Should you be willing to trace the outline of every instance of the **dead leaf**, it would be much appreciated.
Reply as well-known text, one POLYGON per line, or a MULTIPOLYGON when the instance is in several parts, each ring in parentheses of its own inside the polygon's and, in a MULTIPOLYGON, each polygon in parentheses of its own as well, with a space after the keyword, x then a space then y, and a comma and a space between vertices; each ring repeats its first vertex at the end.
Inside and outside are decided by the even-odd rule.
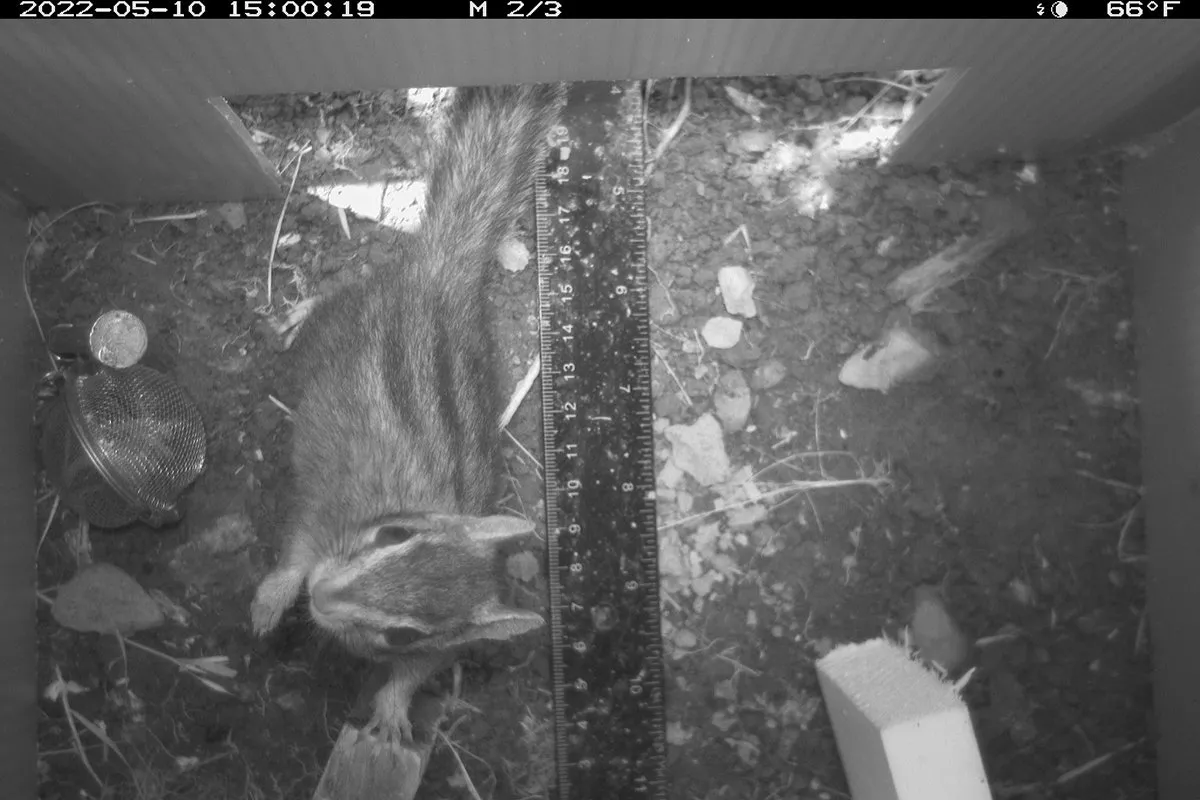
POLYGON ((52 616, 61 626, 82 632, 118 633, 126 634, 159 626, 164 622, 164 614, 158 605, 132 577, 112 564, 98 562, 81 569, 74 577, 59 589, 51 610, 52 616))

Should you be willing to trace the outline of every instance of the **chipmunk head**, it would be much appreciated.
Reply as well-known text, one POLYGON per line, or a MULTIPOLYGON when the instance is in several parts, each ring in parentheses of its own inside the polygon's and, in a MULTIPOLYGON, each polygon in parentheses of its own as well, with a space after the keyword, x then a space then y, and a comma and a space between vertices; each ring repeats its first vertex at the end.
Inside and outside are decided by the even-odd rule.
POLYGON ((495 569, 496 548, 502 542, 532 533, 533 523, 509 516, 478 517, 446 514, 407 513, 377 519, 360 532, 350 561, 320 563, 308 577, 310 613, 317 624, 341 640, 349 649, 366 657, 381 658, 411 652, 440 650, 483 639, 507 639, 545 624, 538 613, 503 606, 498 602, 495 569))

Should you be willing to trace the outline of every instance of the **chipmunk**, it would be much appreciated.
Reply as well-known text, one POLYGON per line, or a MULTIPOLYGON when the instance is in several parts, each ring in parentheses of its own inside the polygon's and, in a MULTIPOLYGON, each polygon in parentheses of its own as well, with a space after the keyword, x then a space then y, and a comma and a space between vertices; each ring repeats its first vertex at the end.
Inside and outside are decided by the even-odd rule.
POLYGON ((408 713, 414 693, 426 679, 452 663, 457 646, 482 639, 505 639, 544 626, 541 615, 501 605, 494 571, 497 545, 533 532, 532 522, 488 513, 497 483, 499 385, 494 372, 486 271, 529 200, 532 180, 566 97, 562 84, 459 89, 436 141, 424 221, 399 261, 319 303, 295 339, 302 362, 303 397, 293 417, 292 483, 283 530, 283 551, 277 566, 261 581, 251 607, 252 627, 259 636, 273 630, 306 587, 312 620, 357 655, 391 664, 390 678, 374 698, 374 716, 365 730, 387 742, 413 740, 408 713))

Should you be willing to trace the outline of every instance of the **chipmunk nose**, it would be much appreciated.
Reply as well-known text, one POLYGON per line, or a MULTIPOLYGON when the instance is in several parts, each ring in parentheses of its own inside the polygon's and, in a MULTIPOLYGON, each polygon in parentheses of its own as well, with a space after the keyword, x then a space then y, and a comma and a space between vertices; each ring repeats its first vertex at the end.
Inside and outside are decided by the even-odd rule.
POLYGON ((318 581, 312 588, 310 594, 310 600, 312 608, 317 612, 321 614, 329 614, 334 600, 332 589, 327 581, 318 581))

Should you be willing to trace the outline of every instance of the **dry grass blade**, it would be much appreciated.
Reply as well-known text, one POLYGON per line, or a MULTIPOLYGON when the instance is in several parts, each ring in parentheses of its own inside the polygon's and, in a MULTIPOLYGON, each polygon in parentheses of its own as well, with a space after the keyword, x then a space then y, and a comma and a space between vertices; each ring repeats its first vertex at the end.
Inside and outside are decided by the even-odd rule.
MULTIPOLYGON (((75 750, 87 772, 94 780, 97 786, 104 788, 104 784, 100 779, 90 763, 75 724, 75 715, 70 706, 68 698, 69 692, 65 688, 59 692, 59 698, 72 738, 75 750)), ((55 665, 55 674, 56 682, 64 687, 66 683, 63 678, 59 667, 55 665)))
POLYGON ((458 752, 458 747, 447 736, 444 732, 438 730, 438 736, 444 744, 448 747, 456 762, 466 787, 473 800, 482 800, 458 752))
POLYGON ((71 708, 71 713, 76 720, 99 740, 102 744, 113 752, 132 773, 132 768, 121 751, 103 728, 71 708))
POLYGON ((273 236, 268 262, 266 286, 266 300, 262 310, 268 310, 272 307, 273 281, 272 275, 276 251, 277 251, 283 222, 297 179, 303 156, 311 150, 311 146, 305 146, 297 155, 292 178, 278 217, 273 236))
POLYGON ((55 491, 53 503, 45 524, 39 538, 37 548, 35 552, 35 559, 40 556, 40 551, 51 526, 56 516, 61 498, 59 493, 55 491))
POLYGON ((227 689, 203 676, 209 674, 221 677, 235 677, 237 673, 227 666, 228 658, 224 656, 203 657, 192 659, 179 659, 122 636, 122 642, 137 649, 172 663, 183 672, 190 674, 207 687, 222 694, 231 694, 227 689))
POLYGON ((774 498, 785 498, 800 493, 805 493, 821 489, 835 489, 859 486, 867 486, 880 490, 891 484, 891 479, 886 476, 877 476, 846 479, 806 480, 793 481, 759 493, 756 497, 743 500, 721 507, 698 513, 659 525, 658 529, 662 531, 689 524, 693 522, 736 509, 745 507, 774 498))
MULTIPOLYGON (((89 207, 103 205, 102 203, 94 201, 79 204, 70 208, 56 216, 40 229, 36 230, 25 250, 22 262, 22 268, 23 288, 26 301, 38 331, 40 340, 45 343, 46 337, 31 296, 29 285, 28 261, 34 245, 39 240, 45 243, 45 233, 58 222, 76 211, 89 207)), ((53 368, 55 364, 53 356, 47 353, 53 368)))
POLYGON ((543 466, 533 454, 506 428, 502 431, 517 447, 523 455, 535 469, 540 479, 543 471, 543 466))

